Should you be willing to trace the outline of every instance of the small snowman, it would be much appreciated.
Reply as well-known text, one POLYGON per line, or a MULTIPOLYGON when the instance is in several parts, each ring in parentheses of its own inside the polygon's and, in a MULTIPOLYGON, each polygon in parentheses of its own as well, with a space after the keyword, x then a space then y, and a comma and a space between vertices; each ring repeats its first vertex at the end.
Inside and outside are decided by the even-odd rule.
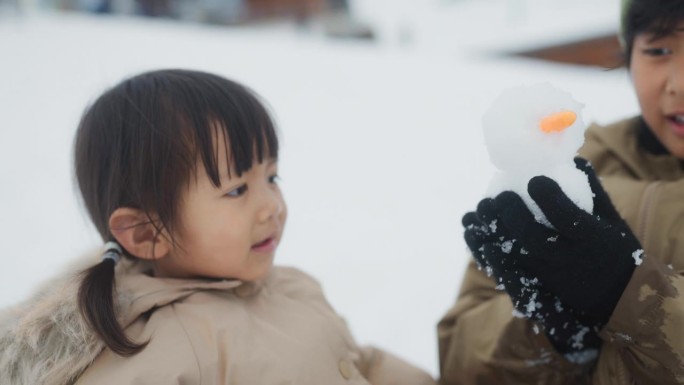
POLYGON ((580 115, 583 105, 574 100, 569 93, 554 87, 548 83, 516 87, 504 91, 484 114, 483 119, 484 139, 492 162, 499 170, 491 181, 487 195, 493 197, 503 191, 510 190, 520 195, 539 223, 552 227, 539 208, 526 191, 528 182, 534 176, 543 175, 555 180, 570 199, 579 207, 590 214, 593 210, 593 194, 590 188, 586 174, 576 168, 573 158, 584 141, 585 126, 580 115))

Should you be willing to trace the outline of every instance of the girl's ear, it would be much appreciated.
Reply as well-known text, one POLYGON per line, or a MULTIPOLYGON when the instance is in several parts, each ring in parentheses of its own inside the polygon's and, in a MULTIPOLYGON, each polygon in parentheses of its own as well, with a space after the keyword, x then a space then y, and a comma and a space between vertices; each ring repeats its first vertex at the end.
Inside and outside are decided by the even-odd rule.
POLYGON ((168 240, 158 231, 145 213, 140 210, 125 207, 116 209, 111 215, 109 219, 109 226, 113 236, 121 246, 134 256, 143 259, 155 260, 163 258, 168 255, 170 248, 168 240))

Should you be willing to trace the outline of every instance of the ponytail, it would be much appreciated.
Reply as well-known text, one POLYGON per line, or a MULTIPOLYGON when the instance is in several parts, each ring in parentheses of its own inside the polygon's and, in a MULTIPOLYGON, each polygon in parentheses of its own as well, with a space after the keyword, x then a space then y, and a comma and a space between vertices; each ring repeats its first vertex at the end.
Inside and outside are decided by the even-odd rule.
POLYGON ((117 243, 110 242, 101 262, 82 272, 83 278, 78 293, 78 301, 81 314, 93 330, 103 341, 108 348, 117 354, 126 357, 139 353, 148 343, 136 344, 127 337, 117 320, 114 305, 115 265, 121 255, 121 250, 117 243))

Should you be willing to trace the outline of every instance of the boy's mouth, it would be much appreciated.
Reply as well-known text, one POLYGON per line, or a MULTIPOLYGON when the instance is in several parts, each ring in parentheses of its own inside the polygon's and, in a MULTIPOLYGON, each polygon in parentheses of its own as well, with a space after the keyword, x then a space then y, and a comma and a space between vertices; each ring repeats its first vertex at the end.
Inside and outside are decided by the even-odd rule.
POLYGON ((677 114, 675 115, 669 115, 667 116, 668 120, 669 120, 677 124, 681 124, 684 125, 684 114, 677 114))
POLYGON ((666 118, 674 135, 680 138, 684 138, 684 114, 671 114, 666 116, 666 118))

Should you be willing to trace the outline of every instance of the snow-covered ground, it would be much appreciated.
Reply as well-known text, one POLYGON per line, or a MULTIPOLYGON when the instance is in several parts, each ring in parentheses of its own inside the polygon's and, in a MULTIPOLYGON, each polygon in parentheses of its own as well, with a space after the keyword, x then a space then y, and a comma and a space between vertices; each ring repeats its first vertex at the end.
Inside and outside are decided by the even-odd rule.
POLYGON ((512 1, 480 0, 453 2, 381 23, 380 43, 329 40, 288 26, 221 28, 122 18, 103 18, 72 15, 28 15, 0 20, 0 308, 25 298, 36 284, 55 273, 69 260, 100 243, 78 203, 71 173, 71 146, 74 130, 83 108, 106 87, 140 71, 165 67, 183 67, 212 71, 250 85, 269 102, 282 133, 281 176, 290 214, 286 235, 277 255, 278 263, 297 266, 320 279, 331 303, 347 320, 358 341, 386 348, 437 375, 436 322, 454 301, 467 260, 459 218, 479 201, 493 172, 483 145, 480 123, 482 113, 504 87, 547 81, 572 93, 577 100, 586 104, 584 120, 606 123, 638 111, 625 70, 609 71, 487 55, 506 50, 617 29, 617 7, 606 1, 553 2, 576 5, 554 24, 557 8, 529 6, 522 19, 504 11, 496 16, 486 10, 512 1))

